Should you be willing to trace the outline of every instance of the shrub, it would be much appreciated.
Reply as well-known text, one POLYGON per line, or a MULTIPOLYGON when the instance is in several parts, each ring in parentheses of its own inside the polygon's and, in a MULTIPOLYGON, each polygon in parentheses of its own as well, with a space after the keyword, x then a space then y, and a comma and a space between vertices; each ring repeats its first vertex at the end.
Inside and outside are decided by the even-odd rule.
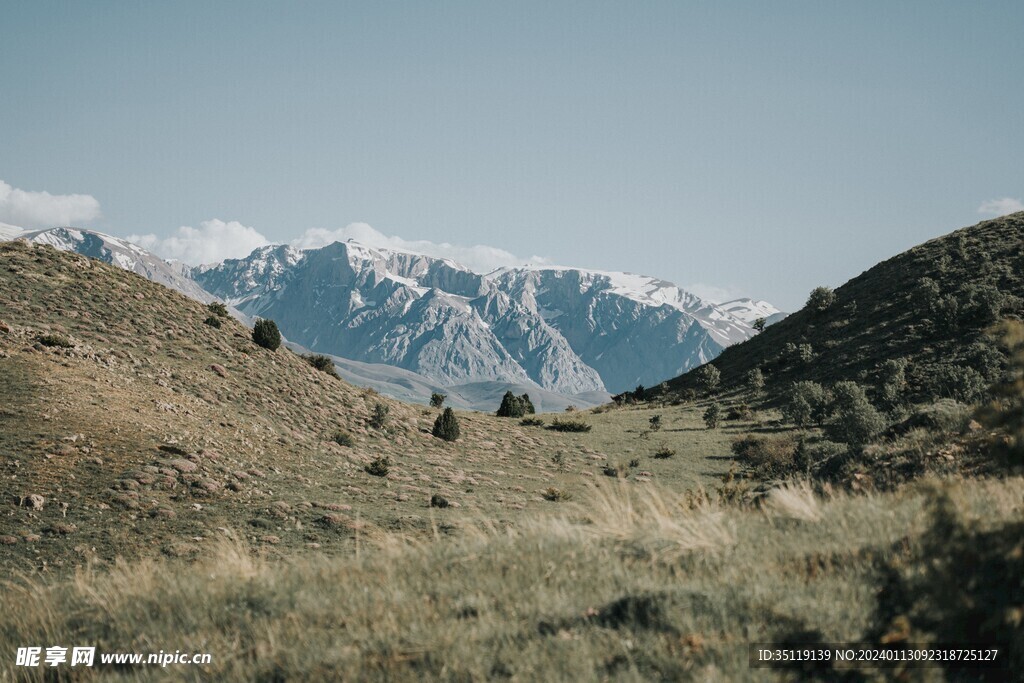
POLYGON ((450 502, 444 497, 438 494, 432 494, 430 501, 430 507, 441 508, 447 508, 450 506, 450 502))
POLYGON ((721 416, 721 408, 716 404, 711 404, 705 411, 703 415, 703 419, 708 429, 714 429, 718 427, 721 416))
POLYGON ((386 404, 378 402, 374 407, 370 419, 370 425, 377 429, 382 429, 386 424, 390 409, 386 404))
POLYGON ((834 396, 833 405, 835 417, 826 430, 830 439, 847 443, 853 450, 859 450, 886 427, 886 422, 881 414, 868 400, 864 389, 853 381, 838 382, 833 389, 834 396))
POLYGON ((554 487, 549 487, 544 491, 542 495, 544 499, 553 502, 559 502, 571 500, 572 496, 568 491, 554 487))
POLYGON ((58 348, 73 348, 74 344, 70 339, 65 336, 58 334, 47 334, 37 337, 37 341, 45 347, 58 348))
POLYGON ((662 446, 652 455, 656 459, 667 459, 673 457, 676 453, 676 451, 666 446, 662 446))
POLYGON ((277 326, 273 320, 265 319, 256 320, 252 335, 253 340, 258 346, 275 352, 280 346, 281 342, 281 336, 277 326))
POLYGON ((460 437, 460 429, 458 421, 453 410, 449 407, 444 409, 443 413, 436 418, 432 432, 433 436, 449 442, 454 442, 460 437))
POLYGON ((542 426, 545 424, 543 419, 534 417, 523 418, 520 422, 520 426, 542 426))
POLYGON ((332 439, 335 443, 345 447, 350 447, 354 445, 353 437, 349 433, 342 431, 338 431, 333 434, 332 439))
POLYGON ((760 317, 755 319, 752 326, 758 333, 762 333, 767 325, 767 321, 764 317, 760 317))
POLYGON ((364 469, 369 475, 380 477, 385 477, 389 474, 391 465, 390 458, 386 457, 377 457, 369 464, 364 467, 364 469))
POLYGON ((831 307, 836 302, 836 296, 832 289, 824 286, 819 286, 812 290, 807 300, 806 307, 811 311, 815 313, 822 313, 831 307))
POLYGON ((985 393, 986 383, 984 378, 975 368, 951 364, 940 364, 932 368, 926 381, 926 388, 933 396, 953 399, 958 401, 967 403, 975 401, 985 393))
POLYGON ((207 304, 207 309, 211 315, 220 318, 228 318, 230 315, 228 310, 224 303, 215 301, 207 304))
POLYGON ((696 370, 696 377, 701 388, 708 393, 712 393, 719 385, 721 374, 716 366, 709 364, 705 364, 696 370))
POLYGON ((740 462, 750 467, 755 475, 762 478, 776 478, 788 476, 798 470, 795 458, 798 449, 797 442, 790 438, 773 438, 748 435, 733 442, 731 446, 732 452, 740 462))
POLYGON ((627 474, 627 469, 620 464, 616 464, 608 463, 602 467, 602 473, 606 476, 617 478, 624 478, 627 474))
POLYGON ((652 416, 649 420, 649 424, 650 430, 656 432, 660 430, 662 426, 662 419, 660 414, 652 416))
POLYGON ((430 406, 434 408, 441 408, 446 398, 445 394, 435 392, 431 394, 430 402, 430 406))
POLYGON ((591 425, 579 419, 564 419, 554 418, 548 428, 555 431, 564 432, 588 432, 592 429, 591 425))
POLYGON ((219 329, 222 325, 221 318, 217 316, 211 315, 204 320, 204 324, 219 329))
POLYGON ((315 369, 330 375, 340 380, 340 376, 337 374, 334 363, 329 356, 318 354, 302 355, 302 358, 315 369))
POLYGON ((729 408, 725 418, 727 421, 738 420, 749 420, 752 416, 752 410, 747 404, 743 403, 729 408))

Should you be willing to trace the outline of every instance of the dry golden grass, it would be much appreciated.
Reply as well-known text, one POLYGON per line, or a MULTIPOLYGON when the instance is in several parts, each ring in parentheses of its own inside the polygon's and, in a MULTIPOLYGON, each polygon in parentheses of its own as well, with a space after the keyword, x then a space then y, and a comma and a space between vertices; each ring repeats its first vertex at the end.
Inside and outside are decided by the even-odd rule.
MULTIPOLYGON (((748 669, 745 643, 778 640, 799 629, 814 629, 833 642, 857 640, 872 621, 880 562, 902 562, 929 525, 924 509, 938 487, 948 492, 963 518, 991 526, 1019 517, 1024 481, 930 481, 899 494, 816 498, 803 486, 785 490, 765 512, 706 504, 695 509, 676 493, 604 482, 552 516, 509 528, 481 518, 454 536, 425 537, 367 529, 360 552, 332 558, 310 555, 283 560, 268 557, 235 536, 224 534, 213 551, 194 562, 147 560, 79 570, 69 582, 15 576, 2 584, 7 605, 0 617, 0 648, 35 643, 95 644, 101 651, 184 651, 213 653, 212 664, 199 666, 96 668, 79 671, 80 679, 159 680, 486 680, 503 677, 518 680, 772 680, 768 671, 748 669)), ((14 677, 16 670, 5 660, 0 676, 14 677)))

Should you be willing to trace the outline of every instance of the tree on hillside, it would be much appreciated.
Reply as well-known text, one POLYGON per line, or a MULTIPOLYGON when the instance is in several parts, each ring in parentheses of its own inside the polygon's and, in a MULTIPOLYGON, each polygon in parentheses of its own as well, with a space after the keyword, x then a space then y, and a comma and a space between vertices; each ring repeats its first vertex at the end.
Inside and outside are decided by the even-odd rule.
POLYGON ((833 405, 834 417, 827 427, 826 432, 831 440, 847 443, 851 449, 860 450, 885 428, 886 424, 884 417, 870 402, 863 387, 852 381, 841 381, 833 387, 833 405))
POLYGON ((878 396, 884 407, 890 410, 894 409, 902 403, 907 384, 906 377, 906 370, 908 363, 907 358, 887 359, 881 366, 878 382, 878 396))
POLYGON ((758 333, 762 333, 767 325, 767 321, 764 317, 760 317, 755 319, 752 326, 758 333))
POLYGON ((836 295, 830 287, 820 286, 812 290, 807 301, 806 307, 813 312, 818 313, 824 312, 834 304, 836 300, 836 295))
POLYGON ((700 367, 696 372, 698 382, 702 389, 709 393, 713 392, 719 385, 721 374, 717 367, 711 364, 707 364, 700 367))
POLYGON ((754 368, 747 373, 746 380, 747 386, 755 396, 760 395, 763 390, 765 385, 765 381, 763 373, 760 368, 754 368))
POLYGON ((439 415, 435 421, 432 432, 433 436, 451 442, 456 441, 460 435, 460 429, 458 421, 453 411, 450 407, 444 409, 441 415, 439 415))
POLYGON ((281 336, 277 326, 273 320, 265 319, 260 319, 256 321, 253 329, 252 338, 255 343, 263 348, 273 351, 277 350, 281 344, 281 336))
POLYGON ((781 408, 784 417, 802 429, 807 427, 814 423, 821 425, 827 418, 830 395, 820 384, 812 381, 798 381, 793 383, 781 408))
POLYGON ((528 395, 516 396, 509 390, 504 395, 501 403, 496 413, 498 417, 507 417, 520 418, 528 414, 535 414, 535 409, 528 395))
POLYGON ((430 403, 431 407, 437 408, 441 408, 446 398, 445 394, 435 392, 431 394, 430 403))
POLYGON ((703 419, 708 429, 714 429, 718 427, 721 417, 721 409, 717 403, 712 403, 705 411, 703 415, 703 419))

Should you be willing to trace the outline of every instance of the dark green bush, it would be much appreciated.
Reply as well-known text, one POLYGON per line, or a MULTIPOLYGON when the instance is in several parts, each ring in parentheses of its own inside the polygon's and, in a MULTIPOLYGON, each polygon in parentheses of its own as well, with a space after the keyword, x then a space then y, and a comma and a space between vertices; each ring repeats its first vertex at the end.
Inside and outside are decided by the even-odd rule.
POLYGON ((431 394, 430 402, 430 406, 436 408, 441 408, 446 398, 445 394, 435 392, 431 394))
POLYGON ((716 404, 711 404, 705 411, 703 415, 703 419, 708 429, 714 429, 718 427, 721 417, 721 408, 716 404))
POLYGON ((504 395, 501 403, 496 413, 498 417, 507 417, 520 418, 530 414, 535 414, 535 409, 528 395, 516 396, 511 391, 507 391, 504 395))
POLYGON ((663 446, 654 452, 653 457, 656 459, 665 459, 673 457, 676 453, 676 451, 666 446, 663 446))
POLYGON ((204 324, 219 329, 222 325, 221 318, 214 315, 210 315, 204 320, 204 324))
POLYGON ((265 319, 256 320, 253 331, 252 336, 253 341, 260 347, 273 351, 277 350, 281 344, 281 336, 277 326, 273 320, 265 319))
POLYGON ((806 306, 810 311, 817 313, 822 313, 832 306, 836 300, 836 296, 832 289, 820 285, 811 292, 807 301, 806 306))
POLYGON ((523 418, 520 422, 520 426, 542 426, 545 424, 543 419, 534 417, 523 418))
POLYGON ((390 458, 386 457, 377 457, 369 464, 364 467, 364 469, 369 475, 380 477, 385 477, 389 474, 391 465, 390 458))
POLYGON ((332 437, 333 442, 345 447, 351 447, 355 443, 352 437, 349 433, 342 431, 336 431, 332 437))
POLYGON ((854 382, 838 382, 833 389, 833 418, 826 428, 826 432, 831 440, 847 443, 853 450, 860 450, 886 427, 886 420, 882 415, 869 401, 863 388, 854 382))
POLYGON ((340 376, 337 374, 334 363, 329 356, 318 354, 309 354, 301 356, 307 363, 317 370, 330 375, 333 377, 340 379, 340 376))
POLYGON ((65 348, 73 348, 75 345, 70 339, 63 335, 52 333, 37 337, 37 341, 44 346, 48 347, 65 348))
POLYGON ((221 302, 212 302, 207 304, 207 308, 211 315, 220 318, 228 318, 230 315, 226 306, 221 302))
POLYGON ((732 442, 731 449, 737 460, 751 468, 755 476, 762 478, 778 478, 792 475, 799 469, 806 469, 806 463, 799 463, 804 467, 798 467, 796 460, 798 445, 797 441, 789 437, 775 438, 748 435, 732 442))
POLYGON ((460 437, 460 427, 456 416, 451 408, 445 408, 442 414, 437 417, 434 424, 432 432, 433 436, 437 437, 449 442, 454 442, 460 437))
POLYGON ((592 426, 582 420, 565 419, 555 418, 548 428, 555 431, 564 432, 591 432, 592 426))

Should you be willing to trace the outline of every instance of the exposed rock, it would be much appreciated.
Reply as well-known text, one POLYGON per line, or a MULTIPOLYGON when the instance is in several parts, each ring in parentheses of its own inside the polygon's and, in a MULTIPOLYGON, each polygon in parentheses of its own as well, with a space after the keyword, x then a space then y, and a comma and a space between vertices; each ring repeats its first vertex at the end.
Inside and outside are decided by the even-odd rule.
POLYGON ((228 372, 224 366, 217 364, 213 364, 210 366, 210 370, 211 370, 221 377, 228 377, 228 372))
POLYGON ((30 494, 22 499, 22 505, 34 510, 40 510, 44 507, 46 500, 42 495, 36 494, 30 494))

